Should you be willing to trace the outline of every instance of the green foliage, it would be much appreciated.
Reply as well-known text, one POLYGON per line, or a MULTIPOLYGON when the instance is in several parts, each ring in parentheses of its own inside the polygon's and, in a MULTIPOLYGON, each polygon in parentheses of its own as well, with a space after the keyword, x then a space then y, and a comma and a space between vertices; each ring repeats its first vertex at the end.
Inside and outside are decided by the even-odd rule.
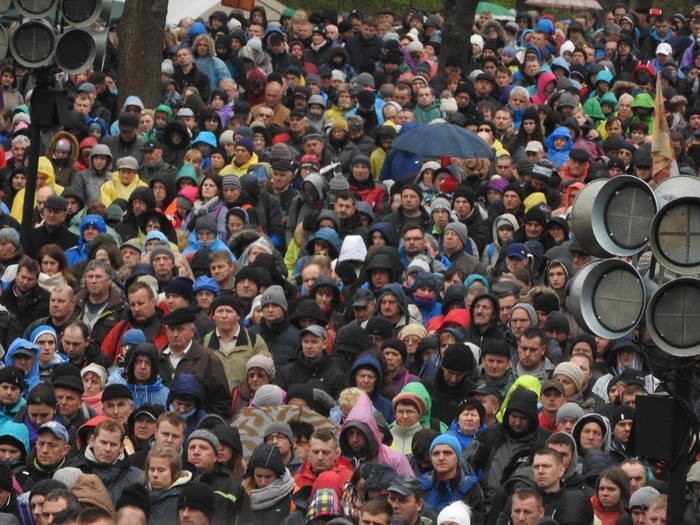
POLYGON ((383 9, 387 8, 393 10, 399 14, 403 14, 409 7, 416 7, 427 12, 432 12, 442 9, 443 3, 439 0, 422 0, 418 1, 404 0, 388 0, 380 3, 370 0, 354 0, 350 3, 338 0, 293 0, 285 2, 288 7, 305 9, 308 13, 321 12, 325 8, 332 7, 337 9, 339 13, 345 13, 354 8, 359 10, 365 15, 371 15, 381 8, 383 9))

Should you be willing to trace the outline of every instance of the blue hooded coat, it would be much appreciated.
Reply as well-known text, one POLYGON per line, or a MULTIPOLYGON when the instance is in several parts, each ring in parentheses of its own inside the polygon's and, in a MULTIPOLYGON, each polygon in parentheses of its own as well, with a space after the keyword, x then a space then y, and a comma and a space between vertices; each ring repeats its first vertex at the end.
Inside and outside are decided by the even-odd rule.
POLYGON ((195 401, 195 407, 189 414, 182 414, 187 423, 185 435, 185 441, 187 441, 188 437, 193 431, 197 429, 198 424, 207 414, 203 408, 204 391, 199 379, 195 375, 183 373, 175 375, 170 387, 170 391, 166 403, 166 409, 170 410, 174 410, 172 404, 175 397, 179 395, 186 395, 192 397, 195 401))
POLYGON ((84 233, 88 226, 95 226, 101 234, 107 232, 107 226, 102 216, 92 214, 84 217, 80 225, 80 232, 78 244, 79 245, 69 248, 65 253, 69 267, 88 259, 88 251, 90 243, 84 239, 84 233))
POLYGON ((354 385, 354 376, 359 369, 369 369, 373 371, 377 377, 374 390, 370 396, 369 396, 375 409, 380 412, 387 422, 390 423, 394 421, 394 414, 392 404, 390 400, 380 395, 381 388, 383 384, 383 374, 381 366, 378 360, 371 355, 365 355, 360 357, 354 362, 350 373, 351 381, 354 385))

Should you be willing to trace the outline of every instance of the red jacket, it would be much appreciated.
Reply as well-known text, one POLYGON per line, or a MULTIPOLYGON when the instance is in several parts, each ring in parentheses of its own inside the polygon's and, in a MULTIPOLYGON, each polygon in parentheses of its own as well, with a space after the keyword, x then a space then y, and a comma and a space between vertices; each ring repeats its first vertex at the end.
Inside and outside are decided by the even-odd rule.
MULTIPOLYGON (((295 491, 307 486, 312 486, 316 480, 317 476, 312 470, 311 466, 311 462, 308 460, 303 463, 299 472, 295 477, 296 486, 295 491)), ((341 484, 343 485, 350 480, 353 474, 353 470, 349 461, 340 455, 334 465, 333 470, 340 478, 341 484)))
MULTIPOLYGON (((101 352, 105 355, 115 364, 120 348, 119 344, 124 333, 131 328, 138 328, 133 325, 130 318, 120 321, 109 331, 101 345, 101 352)), ((164 347, 168 342, 165 330, 165 326, 161 324, 158 333, 149 341, 159 349, 164 347)))

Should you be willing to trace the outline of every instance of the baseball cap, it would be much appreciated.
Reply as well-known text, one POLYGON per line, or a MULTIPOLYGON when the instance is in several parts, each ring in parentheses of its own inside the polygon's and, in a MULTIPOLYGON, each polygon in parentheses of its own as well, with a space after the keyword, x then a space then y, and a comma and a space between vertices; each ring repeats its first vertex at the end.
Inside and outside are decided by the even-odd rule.
POLYGON ((327 340, 327 334, 326 330, 322 327, 316 324, 312 324, 300 332, 300 337, 308 333, 327 340))
POLYGON ((527 146, 526 144, 525 152, 543 152, 544 150, 542 143, 538 141, 528 141, 527 146))
POLYGON ((50 421, 41 425, 37 432, 39 435, 42 431, 46 430, 50 431, 53 435, 64 442, 69 443, 70 439, 67 431, 65 427, 60 423, 56 421, 50 421))
POLYGON ((543 393, 550 389, 554 389, 564 395, 564 389, 561 383, 553 380, 542 381, 541 388, 541 392, 543 393))
POLYGON ((150 151, 156 149, 162 149, 163 145, 157 140, 149 140, 142 145, 141 150, 142 151, 150 151))
POLYGON ((671 45, 665 42, 663 42, 658 45, 656 49, 655 54, 660 54, 662 55, 669 56, 672 54, 672 50, 671 45))
POLYGON ((515 243, 508 246, 506 253, 506 257, 511 257, 520 260, 526 259, 529 253, 527 248, 523 244, 515 243))
POLYGON ((358 289, 353 297, 352 303, 352 307, 365 307, 376 298, 370 290, 364 289, 358 289))

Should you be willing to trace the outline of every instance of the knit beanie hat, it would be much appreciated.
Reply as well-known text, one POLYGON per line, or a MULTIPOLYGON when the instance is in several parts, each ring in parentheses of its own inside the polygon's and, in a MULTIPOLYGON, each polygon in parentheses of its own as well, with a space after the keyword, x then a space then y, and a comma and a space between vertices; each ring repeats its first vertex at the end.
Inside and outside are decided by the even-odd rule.
POLYGON ((272 470, 276 474, 279 479, 284 474, 286 469, 279 451, 278 447, 275 445, 259 444, 254 450, 250 458, 246 472, 245 477, 252 477, 255 468, 264 468, 272 470))
POLYGON ((181 297, 190 303, 194 302, 194 293, 193 288, 194 284, 192 280, 186 277, 177 277, 170 280, 165 286, 164 290, 165 294, 172 294, 181 297))
POLYGON ((310 383, 294 383, 288 387, 286 395, 286 403, 294 399, 298 399, 302 400, 310 407, 314 407, 314 389, 310 383))
POLYGON ((561 362, 555 367, 552 378, 558 375, 563 375, 572 380, 576 386, 578 392, 580 392, 583 386, 584 378, 583 371, 576 364, 569 362, 561 362))
POLYGON ((391 338, 384 341, 381 347, 382 352, 386 348, 390 348, 398 351, 401 355, 403 363, 406 363, 408 356, 407 348, 405 344, 399 339, 395 338, 391 338))
POLYGON ((221 447, 220 441, 211 431, 203 429, 198 429, 191 433, 187 441, 188 445, 191 441, 195 439, 199 439, 205 441, 210 444, 216 453, 218 453, 221 447))
POLYGON ((166 242, 158 242, 153 248, 150 253, 149 261, 152 265, 154 259, 157 255, 166 254, 174 263, 174 255, 171 249, 169 244, 166 242))
POLYGON ((430 453, 431 455, 436 446, 441 445, 446 445, 452 448, 457 457, 461 456, 462 448, 460 443, 457 438, 451 435, 447 434, 442 434, 434 438, 430 446, 430 453))
POLYGON ((213 300, 210 306, 209 311, 212 315, 220 306, 227 306, 231 308, 241 317, 243 313, 243 307, 237 297, 228 293, 226 293, 219 296, 213 300))
POLYGON ((559 306, 560 307, 558 298, 555 294, 551 293, 541 293, 537 295, 533 301, 533 306, 536 311, 544 311, 548 316, 551 312, 559 310, 559 306))
POLYGON ((292 430, 288 423, 284 422, 274 422, 266 427, 264 433, 264 437, 266 437, 273 433, 282 434, 287 437, 291 444, 295 443, 295 438, 292 430))
POLYGON ((279 306, 287 313, 288 306, 286 298, 283 290, 280 285, 274 285, 269 287, 268 287, 262 295, 261 300, 261 307, 271 304, 279 306))
POLYGON ((483 423, 486 417, 486 411, 484 405, 477 399, 472 397, 468 397, 461 402, 458 408, 456 418, 466 409, 475 409, 478 413, 480 418, 480 422, 483 423))
POLYGON ((633 493, 630 498, 628 506, 630 510, 637 508, 645 507, 644 508, 648 507, 652 500, 656 497, 660 495, 659 491, 654 488, 650 486, 643 486, 633 493))
POLYGON ((143 510, 147 520, 150 518, 151 508, 150 498, 146 489, 141 483, 136 483, 125 487, 117 501, 115 507, 117 511, 123 507, 132 506, 143 510))
POLYGON ((67 488, 72 489, 77 479, 84 473, 76 467, 64 467, 55 471, 52 477, 53 480, 59 481, 64 484, 67 488))
POLYGON ((465 248, 468 244, 469 240, 467 226, 459 222, 455 223, 449 223, 446 227, 445 225, 443 236, 446 232, 450 231, 454 232, 460 239, 462 243, 465 248))
POLYGON ((274 362, 272 357, 268 352, 263 352, 254 355, 249 358, 246 364, 246 375, 251 368, 259 368, 265 371, 271 381, 273 380, 276 372, 274 362))
POLYGON ((442 362, 442 368, 452 371, 466 373, 472 371, 475 367, 473 354, 467 348, 460 344, 450 344, 445 351, 442 362))
POLYGON ((400 402, 409 403, 413 405, 418 409, 419 413, 419 417, 422 417, 425 412, 426 408, 426 403, 421 397, 416 394, 409 392, 401 392, 392 399, 392 407, 396 410, 397 406, 400 402))
POLYGON ((428 331, 423 326, 418 324, 413 323, 405 326, 401 329, 398 335, 398 339, 402 340, 407 337, 412 335, 418 337, 422 339, 428 336, 428 331))
POLYGON ((240 178, 236 175, 230 174, 224 176, 222 180, 222 188, 232 188, 240 190, 242 189, 240 178))
POLYGON ((7 383, 19 388, 23 390, 25 385, 24 384, 25 375, 22 369, 15 366, 6 366, 0 370, 0 384, 7 383))
POLYGON ((558 409, 556 417, 556 421, 557 425, 565 418, 569 418, 573 419, 577 421, 584 415, 583 409, 576 403, 572 402, 566 402, 558 409))
POLYGON ((278 385, 268 384, 260 387, 256 392, 253 399, 253 406, 261 407, 272 406, 278 406, 284 403, 285 393, 278 385))
POLYGON ((7 242, 12 243, 15 247, 19 248, 21 246, 20 235, 18 231, 13 228, 9 227, 0 228, 0 242, 7 242))
POLYGON ((91 372, 95 374, 99 377, 101 384, 101 389, 104 389, 106 387, 108 379, 108 373, 106 369, 102 366, 96 363, 91 363, 80 370, 81 378, 87 373, 91 372))
POLYGON ((216 504, 216 499, 213 490, 206 484, 199 482, 192 482, 184 485, 178 498, 177 505, 178 510, 182 508, 187 507, 201 511, 211 519, 213 515, 216 504))

